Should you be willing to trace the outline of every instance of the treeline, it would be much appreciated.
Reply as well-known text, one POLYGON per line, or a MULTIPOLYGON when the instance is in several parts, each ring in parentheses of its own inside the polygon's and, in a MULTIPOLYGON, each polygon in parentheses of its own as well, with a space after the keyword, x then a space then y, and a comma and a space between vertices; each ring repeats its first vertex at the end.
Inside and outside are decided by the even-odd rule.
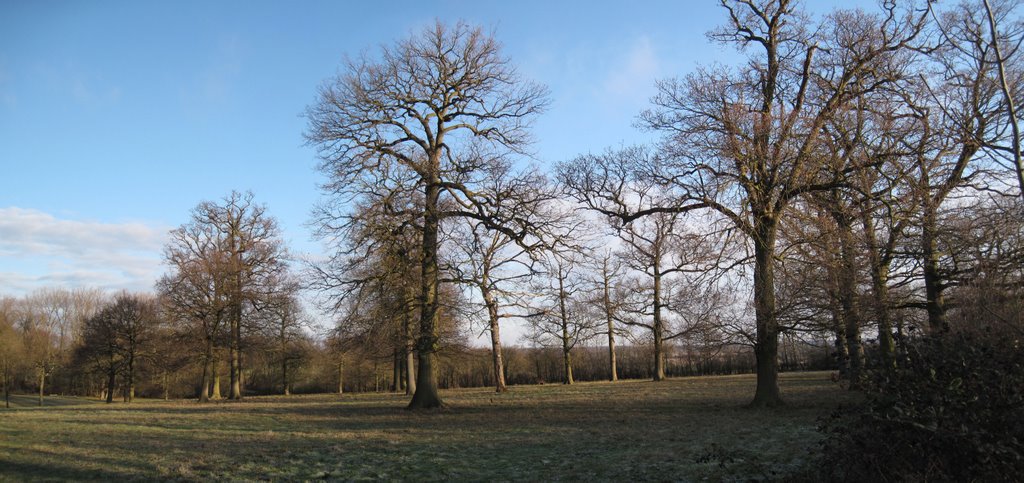
MULTIPOLYGON (((10 392, 39 394, 40 405, 46 395, 74 395, 129 402, 136 396, 150 398, 199 398, 205 362, 205 344, 192 325, 174 318, 158 297, 150 294, 107 294, 95 289, 43 289, 20 298, 0 297, 0 380, 6 400, 10 392)), ((377 346, 356 346, 340 353, 332 343, 296 326, 282 340, 279 326, 257 326, 250 320, 242 342, 241 388, 246 395, 339 392, 406 391, 404 353, 382 354, 377 346)), ((439 350, 439 385, 443 388, 495 386, 490 349, 468 346, 464 337, 439 350)), ((722 347, 711 353, 681 346, 670 351, 665 369, 667 376, 750 373, 755 364, 749 347, 722 347)), ((503 375, 509 385, 556 383, 566 381, 560 348, 505 346, 503 375)), ((588 345, 576 349, 572 367, 575 380, 590 381, 610 379, 607 347, 588 345)), ((617 349, 617 376, 623 378, 651 378, 654 373, 651 345, 625 345, 617 349)), ((784 356, 786 370, 826 369, 832 366, 829 347, 822 343, 814 347, 792 339, 784 356)), ((215 346, 212 376, 204 388, 209 399, 228 397, 227 343, 215 346)), ((220 333, 217 339, 227 339, 227 333, 220 333)))
MULTIPOLYGON (((44 396, 53 394, 85 396, 129 402, 135 397, 162 398, 197 397, 200 392, 200 377, 204 364, 204 345, 190 324, 172 317, 159 298, 151 294, 106 294, 98 290, 43 289, 20 298, 0 297, 0 378, 6 398, 11 391, 38 394, 41 406, 44 396)), ((320 343, 302 330, 293 330, 283 339, 277 327, 253 326, 244 335, 246 389, 248 393, 279 393, 299 380, 320 379, 309 375, 320 367, 320 343), (290 375, 281 373, 285 364, 289 364, 290 375)), ((215 350, 214 375, 205 391, 220 398, 222 380, 228 382, 227 349, 219 345, 215 350)))

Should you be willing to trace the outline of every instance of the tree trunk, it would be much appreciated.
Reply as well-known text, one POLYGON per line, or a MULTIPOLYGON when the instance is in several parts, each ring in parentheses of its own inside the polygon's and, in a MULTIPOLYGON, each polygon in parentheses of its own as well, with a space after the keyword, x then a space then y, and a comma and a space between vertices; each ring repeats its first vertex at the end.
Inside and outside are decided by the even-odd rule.
POLYGON ((338 369, 338 395, 344 394, 344 366, 343 361, 339 360, 337 365, 338 369))
POLYGON ((414 321, 415 309, 415 295, 409 287, 406 299, 405 322, 403 329, 405 338, 405 348, 406 382, 405 393, 410 396, 414 394, 416 387, 415 356, 415 339, 414 335, 415 331, 414 321))
POLYGON ((415 351, 410 348, 405 351, 405 394, 410 396, 415 392, 416 384, 415 359, 415 351))
POLYGON ((603 276, 603 298, 608 334, 608 344, 610 381, 614 382, 618 380, 615 346, 615 336, 613 312, 611 304, 610 285, 609 275, 606 266, 603 276))
POLYGON ((232 338, 230 353, 230 390, 229 399, 238 400, 242 400, 241 363, 240 330, 241 307, 239 306, 232 309, 237 312, 232 317, 232 325, 231 329, 232 333, 232 338))
POLYGON ((663 326, 661 310, 662 306, 661 301, 661 276, 658 265, 660 264, 660 256, 656 256, 654 261, 653 300, 653 319, 652 330, 654 342, 654 368, 653 381, 661 381, 665 379, 664 355, 663 350, 663 326))
POLYGON ((285 355, 282 358, 282 380, 283 394, 286 396, 290 395, 289 385, 288 370, 288 359, 285 355))
POLYGON ((134 398, 134 392, 135 388, 134 381, 134 354, 130 354, 127 363, 126 399, 126 402, 131 403, 134 398))
POLYGON ((861 324, 856 295, 857 288, 853 233, 852 225, 848 216, 841 212, 837 202, 833 212, 833 218, 836 222, 839 230, 840 253, 839 276, 839 297, 845 329, 849 359, 849 373, 850 389, 859 389, 863 373, 864 363, 864 353, 860 337, 860 328, 861 324))
POLYGON ((236 357, 237 351, 234 346, 234 342, 231 342, 229 346, 228 360, 229 372, 229 392, 228 399, 234 399, 235 395, 233 391, 236 386, 237 379, 236 364, 237 362, 236 357))
POLYGON ((756 328, 755 357, 756 361, 757 383, 754 398, 750 405, 754 407, 775 407, 783 405, 778 385, 778 325, 775 311, 774 262, 774 254, 776 230, 776 221, 765 214, 755 220, 753 239, 755 264, 754 271, 754 297, 756 328))
POLYGON ((564 369, 564 378, 563 383, 569 385, 574 384, 571 359, 571 343, 568 328, 569 324, 567 306, 567 301, 568 295, 565 290, 564 285, 565 276, 559 267, 558 281, 559 285, 559 298, 560 320, 562 332, 561 336, 562 342, 563 361, 564 369))
POLYGON ((430 351, 424 351, 425 344, 421 336, 420 345, 420 349, 418 352, 418 361, 417 386, 412 399, 406 409, 427 409, 441 407, 443 404, 438 394, 436 373, 433 365, 434 359, 434 353, 430 351))
MULTIPOLYGON (((999 34, 993 11, 989 0, 982 0, 986 11, 989 27, 989 32, 991 39, 991 45, 995 58, 995 63, 997 67, 1000 90, 1003 94, 1006 114, 1011 131, 1010 144, 1010 152, 1020 191, 1019 194, 1024 201, 1024 164, 1022 164, 1021 141, 1021 135, 1016 106, 1012 90, 1007 79, 1006 60, 999 44, 999 34)), ((1010 53, 1017 49, 1011 49, 1010 53)))
POLYGON ((486 286, 488 282, 486 275, 481 285, 482 295, 488 312, 492 349, 492 359, 496 390, 497 393, 502 393, 507 391, 505 378, 500 335, 499 316, 497 302, 486 286))
MULTIPOLYGON (((438 288, 439 283, 438 270, 438 234, 439 222, 438 203, 440 188, 435 172, 435 178, 430 180, 425 189, 421 271, 421 305, 420 330, 417 349, 419 364, 415 391, 407 409, 425 409, 441 407, 443 403, 438 393, 437 375, 433 366, 438 343, 438 288)), ((433 154, 432 164, 438 167, 440 152, 433 154)))
POLYGON ((287 343, 288 341, 286 327, 287 319, 282 317, 278 333, 279 341, 279 352, 281 359, 281 370, 282 392, 285 396, 290 395, 289 387, 288 368, 288 358, 287 343))
POLYGON ((111 353, 109 360, 107 386, 106 385, 105 399, 107 404, 111 404, 113 400, 113 396, 116 383, 116 367, 113 353, 111 353))
POLYGON ((572 368, 571 353, 571 349, 569 343, 568 331, 563 323, 562 351, 563 355, 563 365, 565 377, 563 383, 569 385, 574 384, 574 380, 572 368))
POLYGON ((241 236, 237 222, 231 214, 231 221, 229 237, 229 251, 231 259, 230 305, 228 309, 230 322, 229 365, 230 390, 229 400, 242 400, 241 365, 241 327, 243 296, 243 284, 242 280, 243 274, 241 236))
POLYGON ((199 395, 199 402, 208 402, 210 398, 209 399, 210 378, 211 378, 213 355, 212 340, 207 340, 205 352, 203 359, 203 363, 199 395))
POLYGON ((5 407, 9 409, 10 407, 10 377, 5 370, 3 381, 4 389, 5 407))
POLYGON ((212 386, 210 390, 210 399, 217 400, 222 398, 220 387, 220 375, 218 365, 215 361, 213 368, 213 379, 212 386))
POLYGON ((943 332, 949 330, 948 322, 945 311, 945 306, 943 294, 944 286, 939 269, 939 257, 936 240, 937 223, 935 209, 930 202, 926 201, 922 222, 921 245, 922 253, 923 273, 926 295, 926 308, 928 316, 929 330, 933 332, 943 332))
POLYGON ((873 304, 878 325, 878 340, 880 357, 886 366, 892 366, 895 360, 894 355, 894 344, 892 323, 889 307, 888 279, 889 267, 886 256, 880 252, 881 248, 878 243, 870 213, 862 209, 861 213, 865 239, 867 244, 869 269, 871 274, 873 304))
POLYGON ((114 389, 117 384, 117 370, 112 366, 106 375, 106 403, 111 404, 114 402, 114 389))
POLYGON ((840 378, 845 380, 849 378, 850 368, 849 351, 847 346, 846 327, 843 320, 840 305, 837 299, 839 297, 835 297, 829 302, 834 335, 835 359, 836 365, 840 378))
POLYGON ((535 357, 533 357, 535 373, 536 377, 536 384, 544 384, 545 382, 544 374, 542 368, 541 358, 541 354, 535 352, 535 357))
POLYGON ((403 360, 400 348, 396 346, 393 350, 392 359, 392 381, 391 388, 392 392, 398 392, 402 390, 402 362, 403 360))
POLYGON ((39 369, 39 387, 38 402, 38 406, 43 407, 44 398, 45 380, 46 376, 45 369, 39 369))
POLYGON ((663 341, 662 330, 660 326, 659 326, 654 329, 654 371, 652 380, 656 382, 665 380, 665 358, 663 350, 663 341))

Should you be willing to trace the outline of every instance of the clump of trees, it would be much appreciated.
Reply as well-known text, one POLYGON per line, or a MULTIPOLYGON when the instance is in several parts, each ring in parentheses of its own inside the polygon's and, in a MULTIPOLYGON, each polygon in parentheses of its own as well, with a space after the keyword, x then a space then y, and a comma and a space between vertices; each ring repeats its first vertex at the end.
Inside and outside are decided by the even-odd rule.
POLYGON ((96 314, 84 320, 82 328, 81 343, 77 348, 75 359, 80 367, 88 367, 90 371, 105 376, 107 383, 103 390, 107 404, 112 402, 119 375, 123 382, 123 400, 130 403, 135 397, 137 376, 143 361, 155 347, 160 321, 155 300, 141 296, 122 293, 108 303, 96 314))
MULTIPOLYGON (((221 203, 203 202, 193 210, 191 221, 171 232, 171 241, 166 248, 165 255, 171 270, 158 284, 166 309, 177 318, 190 324, 195 337, 202 345, 203 376, 200 387, 205 388, 217 379, 218 354, 226 348, 228 353, 230 388, 229 399, 242 399, 242 355, 248 340, 246 335, 268 325, 285 324, 294 317, 296 305, 289 302, 289 292, 294 293, 297 287, 289 281, 286 251, 279 237, 276 221, 267 214, 264 206, 256 204, 251 193, 232 192, 221 203)), ((216 392, 211 384, 210 394, 201 390, 200 399, 207 400, 216 392)), ((288 329, 280 337, 288 337, 288 329)), ((284 358, 287 350, 278 353, 284 358)))
MULTIPOLYGON (((875 12, 839 9, 817 20, 788 0, 722 1, 725 24, 709 34, 712 40, 737 47, 747 58, 741 65, 699 69, 684 77, 660 81, 652 108, 639 114, 639 126, 664 136, 656 145, 612 150, 563 162, 547 173, 531 171, 536 191, 502 186, 511 169, 493 170, 488 162, 521 152, 526 119, 542 107, 541 88, 511 77, 498 85, 510 90, 487 106, 520 109, 506 114, 513 127, 449 124, 464 114, 453 100, 475 103, 445 76, 481 63, 471 40, 486 37, 470 27, 437 25, 383 50, 378 57, 351 62, 343 76, 328 82, 309 111, 308 140, 319 149, 329 180, 320 226, 346 256, 360 259, 401 233, 420 246, 420 290, 409 297, 422 320, 435 283, 464 289, 466 300, 483 305, 491 335, 495 386, 504 389, 498 320, 516 318, 530 322, 533 345, 561 348, 561 380, 572 382, 572 350, 606 334, 610 365, 614 363, 616 334, 630 343, 651 347, 652 379, 663 379, 667 356, 678 349, 709 359, 729 348, 753 351, 758 377, 754 406, 782 405, 777 380, 780 365, 793 355, 828 352, 848 385, 857 389, 874 354, 891 364, 916 334, 948 331, 950 316, 971 310, 969 280, 990 255, 968 255, 970 246, 990 246, 957 227, 963 212, 987 215, 1020 203, 1012 146, 1017 142, 1015 105, 1021 79, 1018 20, 1010 3, 961 4, 941 11, 928 2, 886 2, 875 12), (607 227, 596 246, 615 240, 617 273, 599 291, 585 280, 599 280, 595 251, 574 240, 571 210, 588 212, 607 227), (417 163, 430 158, 433 149, 441 149, 460 181, 450 181, 417 163), (364 226, 383 219, 395 228, 366 237, 364 226), (488 264, 515 265, 519 266, 495 279, 488 264), (568 202, 545 203, 548 187, 568 202), (449 129, 466 134, 455 142, 439 136, 449 129), (501 217, 508 206, 533 216, 501 217), (395 95, 395 85, 414 95, 395 95), (423 64, 407 61, 413 51, 423 64)), ((339 301, 353 291, 330 291, 369 282, 362 272, 337 264, 319 270, 327 296, 339 301)), ((1005 302, 1018 300, 1019 292, 1004 278, 1005 302)), ((1015 251, 1002 246, 996 259, 1017 260, 1015 251)), ((410 407, 431 406, 440 400, 415 398, 410 407)))

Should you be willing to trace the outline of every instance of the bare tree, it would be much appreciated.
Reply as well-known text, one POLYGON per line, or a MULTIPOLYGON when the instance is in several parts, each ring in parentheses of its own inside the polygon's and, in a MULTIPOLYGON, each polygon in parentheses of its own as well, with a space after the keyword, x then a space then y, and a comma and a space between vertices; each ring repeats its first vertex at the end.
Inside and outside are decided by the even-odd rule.
POLYGON ((3 387, 5 407, 10 408, 10 388, 16 375, 23 370, 25 357, 22 337, 16 331, 15 323, 17 315, 15 311, 15 299, 7 297, 0 297, 0 383, 3 387))
POLYGON ((118 349, 116 331, 113 318, 105 316, 104 311, 86 320, 83 330, 82 344, 76 352, 76 359, 80 364, 89 366, 95 371, 106 377, 106 384, 105 389, 102 393, 107 403, 112 403, 116 386, 117 376, 121 369, 122 362, 118 349))
POLYGON ((416 196, 402 200, 385 202, 381 200, 352 209, 342 218, 345 222, 340 225, 333 224, 339 219, 329 206, 320 206, 317 213, 319 228, 318 235, 328 240, 335 250, 327 260, 307 262, 308 286, 320 294, 328 310, 340 316, 336 330, 354 331, 365 337, 371 333, 375 339, 393 338, 395 351, 404 354, 404 360, 395 365, 395 370, 400 371, 399 365, 404 366, 406 394, 413 395, 416 387, 415 346, 418 331, 417 316, 420 308, 418 303, 420 238, 416 228, 400 213, 413 210, 420 204, 416 196), (383 307, 381 316, 372 320, 351 316, 353 304, 365 304, 373 308, 383 307), (352 327, 340 327, 347 323, 352 327))
MULTIPOLYGON (((711 34, 712 38, 744 48, 756 47, 747 64, 735 69, 701 69, 686 78, 660 81, 654 108, 641 114, 641 126, 665 134, 660 156, 635 159, 640 163, 624 164, 623 177, 609 180, 593 163, 579 162, 562 171, 579 199, 593 209, 627 222, 659 212, 713 211, 728 220, 752 245, 754 268, 753 278, 756 330, 757 387, 752 405, 773 407, 782 403, 777 383, 779 326, 776 316, 774 285, 775 246, 779 222, 795 198, 832 186, 834 166, 822 165, 818 151, 822 129, 835 113, 867 93, 903 76, 904 52, 924 24, 927 15, 913 11, 902 16, 890 3, 880 17, 857 11, 834 13, 812 32, 809 19, 789 0, 722 0, 729 21, 711 34), (674 195, 657 203, 632 209, 623 191, 645 181, 669 188, 674 195)), ((843 171, 855 171, 859 166, 843 166, 843 171)))
POLYGON ((40 304, 41 299, 29 296, 18 304, 17 323, 23 338, 23 346, 28 357, 27 363, 32 367, 35 372, 38 390, 38 405, 43 407, 48 379, 59 364, 58 353, 56 346, 57 337, 54 331, 53 319, 49 316, 46 304, 40 304))
POLYGON ((623 335, 622 331, 616 327, 616 320, 621 317, 622 304, 625 298, 623 285, 619 280, 622 274, 622 264, 611 249, 604 249, 599 255, 591 258, 590 263, 595 266, 594 274, 596 278, 590 281, 597 287, 598 300, 594 300, 600 307, 606 326, 606 333, 608 340, 608 356, 609 380, 613 382, 618 381, 618 372, 616 354, 616 337, 623 335))
POLYGON ((159 323, 155 301, 151 298, 123 293, 116 297, 112 305, 108 307, 110 311, 108 316, 113 318, 115 325, 115 333, 121 358, 124 362, 123 367, 123 373, 125 380, 124 398, 125 402, 132 402, 135 396, 136 378, 140 361, 149 354, 155 329, 159 323))
POLYGON ((303 311, 298 296, 298 285, 296 281, 289 280, 282 283, 275 296, 265 304, 264 315, 268 320, 264 325, 264 329, 274 344, 272 351, 281 368, 281 390, 284 395, 290 395, 292 381, 289 371, 292 367, 292 363, 302 358, 302 345, 304 341, 302 330, 304 325, 303 318, 303 311))
MULTIPOLYGON (((867 269, 870 277, 871 291, 871 308, 877 325, 879 352, 885 364, 892 365, 895 361, 896 340, 894 334, 895 322, 892 315, 894 303, 890 294, 894 264, 900 262, 900 244, 906 242, 913 196, 907 196, 910 188, 907 182, 909 162, 913 158, 905 154, 890 156, 886 149, 869 148, 869 156, 884 161, 872 169, 859 171, 852 179, 852 185, 861 198, 855 208, 862 232, 862 239, 867 255, 867 269)), ((880 128, 899 140, 904 133, 903 128, 885 123, 880 128)))
POLYGON ((537 344, 558 346, 562 353, 563 383, 574 384, 572 353, 573 349, 593 336, 598 323, 591 315, 590 305, 584 296, 586 284, 582 274, 582 262, 573 252, 550 252, 545 261, 546 270, 532 280, 534 296, 530 304, 531 312, 528 317, 533 331, 527 336, 537 344))
POLYGON ((686 233, 677 213, 661 212, 633 222, 619 231, 619 238, 624 242, 624 248, 619 255, 623 263, 639 276, 634 279, 632 299, 621 321, 629 325, 646 329, 652 339, 654 360, 653 380, 660 381, 665 379, 665 344, 673 339, 685 336, 693 326, 685 323, 673 323, 674 316, 672 303, 673 293, 684 288, 676 284, 685 285, 693 280, 678 280, 684 272, 710 273, 714 267, 706 266, 708 260, 700 259, 700 251, 708 241, 698 236, 686 233))
POLYGON ((216 244, 217 237, 211 226, 198 222, 202 218, 194 212, 193 223, 184 225, 171 232, 171 239, 163 252, 171 271, 160 279, 157 286, 168 313, 187 324, 202 341, 202 368, 199 387, 199 400, 204 403, 210 399, 209 388, 214 377, 216 349, 227 319, 228 307, 224 266, 226 257, 216 244))
POLYGON ((945 233, 942 245, 949 254, 947 264, 955 285, 951 288, 955 302, 951 311, 951 326, 964 331, 982 331, 1016 338, 1024 334, 1024 205, 1018 196, 989 194, 971 203, 961 203, 944 219, 945 233))
POLYGON ((170 399, 172 386, 176 386, 182 375, 182 371, 190 366, 191 361, 196 359, 195 349, 202 346, 195 343, 202 340, 189 332, 188 324, 183 324, 174 319, 174 314, 167 310, 167 302, 157 299, 157 307, 159 324, 154 329, 146 360, 151 367, 158 372, 164 400, 170 399))
POLYGON ((487 322, 486 330, 490 333, 492 358, 496 393, 507 392, 500 334, 500 320, 522 316, 512 310, 518 304, 521 292, 517 294, 515 287, 534 275, 533 262, 526 250, 501 231, 489 231, 482 223, 471 223, 460 233, 453 237, 453 244, 458 252, 447 271, 452 274, 454 281, 469 286, 478 291, 483 304, 487 322))
POLYGON ((476 190, 477 180, 489 171, 507 169, 509 154, 521 153, 529 143, 528 121, 545 107, 547 91, 542 86, 522 81, 491 35, 462 23, 451 26, 438 23, 391 46, 382 47, 377 59, 362 57, 348 61, 343 73, 320 86, 317 102, 307 109, 309 143, 316 146, 329 182, 323 187, 329 196, 346 201, 363 196, 387 201, 412 197, 414 193, 422 197, 419 213, 405 213, 421 234, 420 322, 418 343, 419 375, 410 408, 429 408, 443 405, 437 391, 435 356, 438 340, 439 230, 442 220, 457 217, 473 218, 518 240, 526 238, 524 221, 476 190))
POLYGON ((1017 112, 1024 81, 1021 63, 1020 47, 1024 39, 1024 23, 1018 18, 1012 18, 1012 14, 1018 3, 1011 1, 982 0, 987 19, 990 44, 997 69, 999 87, 1003 96, 1006 124, 1011 129, 1007 146, 992 146, 995 150, 1005 152, 1016 175, 1020 196, 1024 200, 1024 163, 1022 163, 1020 122, 1017 112))
POLYGON ((191 221, 172 231, 170 241, 165 248, 165 257, 172 271, 157 284, 169 309, 177 317, 195 322, 205 341, 204 366, 199 400, 208 400, 206 389, 214 369, 215 351, 222 329, 228 329, 228 338, 231 386, 230 399, 242 398, 241 364, 243 317, 247 310, 258 310, 275 296, 279 281, 287 270, 285 249, 280 239, 276 221, 266 213, 266 207, 255 203, 252 193, 233 192, 219 202, 202 202, 192 212, 191 221))
POLYGON ((95 311, 102 296, 97 290, 71 290, 60 288, 41 288, 27 295, 16 304, 19 322, 23 334, 26 338, 24 342, 30 350, 26 353, 36 370, 38 383, 40 390, 40 405, 47 388, 62 392, 70 390, 73 385, 74 369, 69 365, 74 346, 80 335, 82 322, 95 311))
MULTIPOLYGON (((992 42, 985 5, 980 3, 969 4, 964 2, 941 14, 937 21, 938 39, 928 52, 929 68, 906 100, 917 121, 914 175, 911 179, 919 212, 916 223, 921 271, 925 289, 923 305, 928 315, 928 328, 933 331, 949 330, 945 293, 950 281, 942 269, 942 254, 938 248, 940 233, 940 219, 947 200, 965 187, 984 184, 981 179, 990 169, 980 158, 985 149, 999 146, 1006 139, 1006 131, 1014 124, 1006 114, 1014 99, 1005 95, 1000 80, 1007 80, 1006 88, 1016 91, 1023 80, 1018 68, 1004 62, 1002 67, 1014 69, 1014 74, 999 76, 1000 62, 992 42)), ((998 154, 1007 154, 1005 149, 991 149, 998 154)))
POLYGON ((119 373, 123 379, 123 400, 130 403, 134 398, 139 365, 143 358, 148 356, 155 342, 154 337, 159 322, 155 300, 141 295, 131 294, 125 292, 118 295, 95 315, 86 320, 83 330, 82 344, 79 349, 79 360, 86 361, 98 368, 107 378, 106 395, 106 403, 112 402, 116 381, 116 377, 119 373))

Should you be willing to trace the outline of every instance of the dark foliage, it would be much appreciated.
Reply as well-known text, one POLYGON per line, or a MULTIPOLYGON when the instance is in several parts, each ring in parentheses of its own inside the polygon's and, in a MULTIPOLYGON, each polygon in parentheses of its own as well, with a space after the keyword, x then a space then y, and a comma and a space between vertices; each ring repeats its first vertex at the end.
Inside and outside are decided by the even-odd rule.
POLYGON ((866 400, 861 405, 840 409, 821 425, 825 436, 820 453, 823 463, 814 470, 823 472, 814 478, 836 481, 1016 481, 1024 472, 1024 352, 1016 337, 999 337, 992 334, 951 334, 914 340, 896 368, 874 368, 865 385, 866 400))

